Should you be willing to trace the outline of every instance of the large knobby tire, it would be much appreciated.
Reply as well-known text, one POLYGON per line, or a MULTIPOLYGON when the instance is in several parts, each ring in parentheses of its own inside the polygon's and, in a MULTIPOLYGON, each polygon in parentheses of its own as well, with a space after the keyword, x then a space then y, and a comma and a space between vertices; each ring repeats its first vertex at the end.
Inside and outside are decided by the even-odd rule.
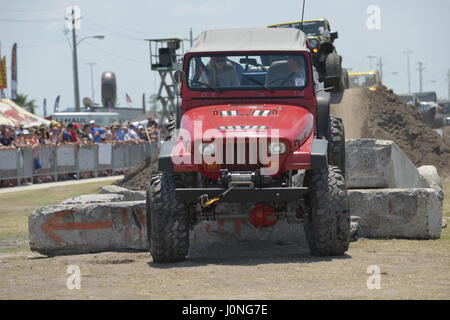
POLYGON ((177 262, 185 260, 189 249, 189 236, 190 220, 189 211, 186 203, 177 197, 175 193, 176 188, 182 186, 181 176, 171 173, 159 173, 152 176, 148 192, 148 200, 147 215, 150 252, 155 263, 166 263, 177 262))
POLYGON ((307 240, 312 254, 316 256, 335 256, 342 255, 349 249, 350 235, 350 218, 348 198, 344 179, 340 171, 337 167, 329 166, 331 167, 315 170, 307 170, 305 178, 305 184, 309 189, 306 202, 309 207, 309 212, 304 225, 307 240))
POLYGON ((342 68, 343 71, 342 72, 344 85, 344 89, 349 89, 350 85, 349 80, 349 73, 347 69, 346 68, 342 68))
POLYGON ((329 164, 337 167, 341 170, 342 175, 345 177, 345 132, 344 126, 341 119, 331 116, 330 119, 329 138, 328 136, 329 146, 328 150, 329 164))
POLYGON ((330 90, 330 92, 341 92, 345 90, 345 86, 342 67, 341 63, 342 63, 341 57, 338 55, 336 51, 333 51, 326 56, 325 63, 325 67, 326 75, 329 76, 335 76, 339 77, 339 82, 338 86, 330 90))

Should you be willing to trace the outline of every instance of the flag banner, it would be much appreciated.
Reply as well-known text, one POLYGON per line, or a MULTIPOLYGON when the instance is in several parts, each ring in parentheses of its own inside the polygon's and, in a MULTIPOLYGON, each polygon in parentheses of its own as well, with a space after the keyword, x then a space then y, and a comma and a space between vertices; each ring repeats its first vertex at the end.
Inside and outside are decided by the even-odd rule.
POLYGON ((61 95, 58 95, 55 101, 54 108, 54 113, 59 112, 60 96, 61 95))
POLYGON ((128 103, 132 103, 132 100, 130 96, 126 93, 126 102, 128 103))
POLYGON ((18 78, 17 59, 17 43, 14 43, 12 50, 11 61, 11 99, 13 99, 13 100, 17 98, 17 82, 18 78))
POLYGON ((1 61, 0 67, 1 71, 0 78, 0 89, 4 89, 7 88, 7 80, 6 63, 6 56, 4 56, 1 61))
POLYGON ((43 103, 43 115, 45 119, 47 116, 47 102, 46 98, 44 98, 43 103))

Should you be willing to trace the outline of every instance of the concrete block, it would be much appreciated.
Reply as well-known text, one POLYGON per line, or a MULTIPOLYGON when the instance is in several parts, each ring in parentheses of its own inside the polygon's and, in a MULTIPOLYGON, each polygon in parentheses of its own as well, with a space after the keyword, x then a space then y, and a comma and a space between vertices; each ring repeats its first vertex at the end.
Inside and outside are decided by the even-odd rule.
POLYGON ((146 198, 146 193, 143 191, 135 191, 131 190, 121 187, 113 185, 109 185, 107 186, 103 186, 100 190, 99 194, 116 194, 123 195, 124 197, 124 201, 144 201, 146 198))
POLYGON ((438 199, 443 202, 444 198, 444 193, 442 189, 442 181, 438 174, 436 167, 429 165, 425 166, 422 166, 418 168, 419 173, 426 179, 430 186, 432 188, 438 192, 438 199))
POLYGON ((36 208, 29 218, 29 237, 31 250, 47 255, 70 254, 123 250, 148 250, 147 229, 145 210, 145 201, 139 202, 114 202, 106 204, 100 204, 62 205, 36 208))
POLYGON ((87 195, 82 195, 78 197, 71 198, 64 200, 59 204, 62 205, 72 205, 79 204, 100 203, 104 203, 117 202, 124 201, 124 197, 123 195, 115 194, 91 194, 87 195))
POLYGON ((346 140, 346 170, 347 186, 349 189, 392 188, 429 188, 430 186, 426 180, 420 175, 415 166, 394 142, 386 140, 362 139, 346 140))
POLYGON ((438 199, 438 194, 433 188, 417 188, 413 189, 383 189, 361 190, 348 190, 351 216, 360 216, 358 231, 359 236, 370 238, 396 238, 419 239, 436 239, 440 238, 442 223, 442 204, 438 199))

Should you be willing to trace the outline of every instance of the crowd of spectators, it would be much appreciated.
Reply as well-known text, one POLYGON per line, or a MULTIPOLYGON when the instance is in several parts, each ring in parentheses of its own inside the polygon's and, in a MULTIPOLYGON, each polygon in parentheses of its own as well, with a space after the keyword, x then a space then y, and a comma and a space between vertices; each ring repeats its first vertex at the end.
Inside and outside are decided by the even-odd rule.
MULTIPOLYGON (((81 125, 74 123, 64 124, 53 121, 48 125, 43 125, 31 127, 0 125, 0 151, 6 149, 29 148, 33 150, 34 166, 35 171, 41 169, 41 165, 36 157, 41 146, 76 145, 94 145, 98 143, 113 143, 117 144, 132 143, 137 144, 149 142, 154 143, 158 142, 159 136, 159 126, 157 121, 150 118, 146 120, 136 123, 125 122, 124 124, 114 123, 109 126, 102 126, 91 120, 89 124, 81 125)), ((0 186, 5 184, 0 181, 0 186)))
POLYGON ((29 128, 25 128, 21 126, 14 127, 6 125, 0 125, 0 149, 9 149, 29 147, 33 148, 43 145, 51 145, 56 146, 62 144, 88 144, 108 142, 121 143, 143 143, 148 141, 155 142, 158 140, 158 124, 155 120, 149 119, 147 121, 134 125, 128 122, 123 124, 114 123, 110 126, 100 126, 92 119, 89 124, 81 125, 74 123, 64 124, 53 121, 48 125, 42 125, 29 128))

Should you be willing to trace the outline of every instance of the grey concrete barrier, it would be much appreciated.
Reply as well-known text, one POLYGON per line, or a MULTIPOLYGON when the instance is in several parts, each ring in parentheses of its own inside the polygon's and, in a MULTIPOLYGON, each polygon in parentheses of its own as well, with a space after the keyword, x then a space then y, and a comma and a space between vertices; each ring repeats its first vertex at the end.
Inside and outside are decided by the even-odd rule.
POLYGON ((128 250, 148 250, 147 229, 145 211, 145 201, 135 202, 89 203, 69 205, 61 205, 37 208, 29 217, 29 238, 31 250, 46 255, 75 254, 107 251, 128 250))
POLYGON ((17 179, 19 185, 22 178, 30 178, 44 175, 53 176, 56 181, 57 175, 70 173, 91 172, 98 173, 106 170, 119 171, 130 169, 136 166, 142 161, 151 155, 156 149, 156 143, 134 144, 132 143, 120 144, 103 143, 95 145, 79 145, 41 146, 35 149, 26 148, 22 148, 7 150, 0 150, 0 180, 13 179, 17 179), (35 168, 35 162, 39 162, 41 168, 35 168))
POLYGON ((5 178, 16 177, 18 176, 19 160, 19 154, 17 150, 0 150, 0 178, 5 178))
POLYGON ((410 189, 374 189, 348 190, 349 197, 350 211, 352 216, 360 217, 358 232, 359 236, 370 238, 395 238, 418 239, 439 239, 442 228, 442 203, 438 198, 438 192, 431 188, 414 188, 410 189))
POLYGON ((81 145, 79 149, 78 150, 78 170, 82 172, 85 171, 94 171, 97 169, 98 155, 98 146, 95 146, 81 145))
POLYGON ((124 197, 123 201, 145 201, 146 199, 146 195, 145 191, 135 191, 131 190, 121 187, 113 185, 108 185, 102 187, 99 192, 101 194, 111 194, 120 195, 124 197))
POLYGON ((422 176, 411 161, 400 149, 394 142, 385 140, 364 139, 346 140, 346 172, 347 188, 352 189, 389 188, 426 188, 430 187, 427 181, 422 176))

